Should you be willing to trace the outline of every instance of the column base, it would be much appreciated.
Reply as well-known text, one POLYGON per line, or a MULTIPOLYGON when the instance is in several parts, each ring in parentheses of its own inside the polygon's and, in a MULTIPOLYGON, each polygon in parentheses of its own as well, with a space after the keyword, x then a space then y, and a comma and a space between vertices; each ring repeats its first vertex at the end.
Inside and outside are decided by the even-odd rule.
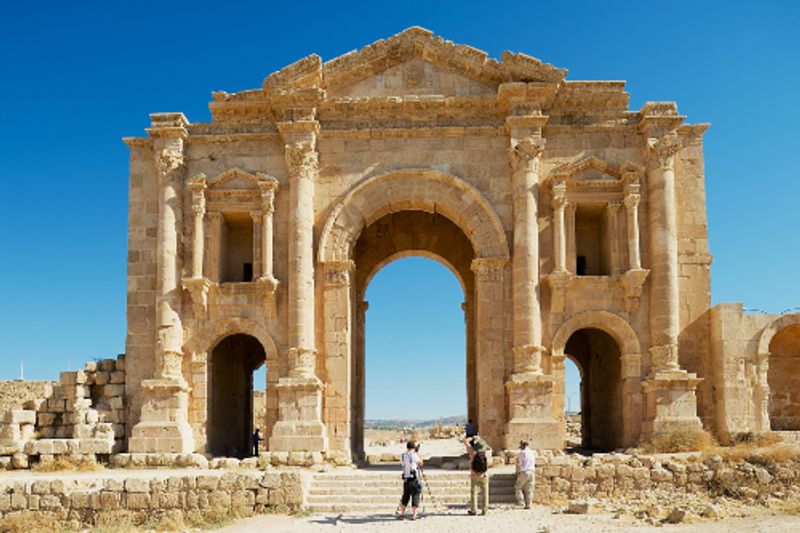
POLYGON ((703 430, 702 424, 697 414, 696 388, 703 378, 697 378, 696 374, 686 372, 682 370, 671 370, 656 373, 650 378, 642 382, 642 387, 644 394, 645 411, 642 429, 642 438, 647 438, 657 434, 677 432, 694 432, 703 430))
POLYGON ((518 449, 520 440, 526 440, 533 449, 562 449, 565 441, 563 422, 553 414, 553 396, 554 382, 552 376, 532 373, 519 373, 511 376, 506 385, 509 410, 509 420, 505 429, 504 444, 506 449, 518 449))
POLYGON ((294 451, 323 452, 328 450, 328 440, 326 428, 321 421, 322 394, 323 384, 317 377, 289 377, 281 378, 277 384, 279 405, 279 419, 274 426, 269 441, 269 451, 294 451))
POLYGON ((140 422, 134 426, 128 445, 128 451, 134 453, 194 453, 194 438, 192 429, 188 422, 188 385, 181 379, 151 379, 142 382, 144 400, 140 422))

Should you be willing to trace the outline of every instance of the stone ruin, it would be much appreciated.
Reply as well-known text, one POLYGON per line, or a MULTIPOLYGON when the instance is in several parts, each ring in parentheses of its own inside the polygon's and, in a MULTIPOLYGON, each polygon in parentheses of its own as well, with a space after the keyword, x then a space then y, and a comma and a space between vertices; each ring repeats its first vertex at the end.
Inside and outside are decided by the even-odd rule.
POLYGON ((181 113, 154 113, 146 137, 125 138, 130 150, 127 330, 126 357, 66 373, 47 395, 3 416, 0 445, 4 465, 20 466, 62 455, 105 455, 123 451, 138 462, 146 455, 223 454, 228 446, 247 450, 252 427, 260 425, 270 454, 298 464, 315 457, 346 463, 364 456, 366 287, 374 275, 389 262, 411 255, 433 258, 450 268, 464 289, 466 410, 495 450, 510 449, 523 437, 539 449, 561 449, 566 439, 564 364, 568 357, 582 370, 581 440, 586 448, 609 450, 631 447, 662 432, 706 430, 725 443, 742 433, 776 432, 791 440, 800 432, 800 314, 746 314, 738 303, 711 306, 703 143, 708 124, 687 124, 674 102, 650 102, 631 110, 624 82, 567 80, 567 71, 520 53, 504 53, 499 61, 476 49, 447 41, 421 28, 412 29, 326 62, 314 54, 268 76, 261 87, 237 93, 214 92, 209 123, 192 123, 181 113), (268 370, 261 425, 254 422, 253 372, 265 364, 268 370))

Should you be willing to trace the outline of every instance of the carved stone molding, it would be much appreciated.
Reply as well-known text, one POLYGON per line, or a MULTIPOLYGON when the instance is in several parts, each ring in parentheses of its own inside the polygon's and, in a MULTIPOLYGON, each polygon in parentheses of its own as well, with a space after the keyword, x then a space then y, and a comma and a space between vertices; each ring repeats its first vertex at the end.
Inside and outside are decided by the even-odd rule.
POLYGON ((196 319, 203 319, 207 318, 208 304, 208 297, 209 291, 213 283, 207 278, 202 277, 200 278, 185 278, 182 282, 183 288, 189 292, 191 297, 194 313, 196 319))
POLYGON ((310 179, 316 174, 318 167, 318 154, 315 149, 314 145, 310 142, 298 142, 285 145, 285 159, 292 178, 300 177, 310 179))
POLYGON ((625 307, 627 312, 632 312, 638 307, 642 292, 643 286, 650 272, 648 269, 630 269, 619 278, 625 294, 625 307))
POLYGON ((514 374, 542 374, 541 362, 542 354, 546 349, 542 346, 536 345, 523 345, 512 348, 514 360, 514 374))
POLYGON ((179 170, 183 167, 185 160, 182 154, 172 150, 164 149, 159 152, 156 158, 156 163, 159 173, 163 176, 167 176, 174 172, 179 170))
POLYGON ((558 179, 554 182, 552 188, 552 206, 554 210, 562 209, 566 206, 567 202, 567 185, 565 180, 558 179))
POLYGON ((528 137, 520 140, 509 149, 509 155, 514 172, 522 171, 538 172, 546 141, 541 138, 528 137))
POLYGON ((682 141, 674 132, 659 138, 652 138, 648 140, 647 150, 648 160, 651 167, 672 170, 674 167, 674 156, 682 147, 682 141))
POLYGON ((278 180, 271 176, 257 172, 258 186, 261 197, 261 208, 264 215, 270 215, 274 213, 274 198, 278 188, 278 180))
POLYGON ((317 351, 313 349, 293 347, 288 349, 287 353, 290 367, 289 377, 306 377, 311 378, 315 377, 314 371, 316 366, 316 361, 317 351))
POLYGON ((325 283, 325 287, 349 287, 351 283, 355 265, 354 261, 344 261, 340 262, 331 262, 323 263, 323 268, 325 283))
POLYGON ((508 258, 477 258, 472 261, 470 268, 475 274, 478 281, 485 282, 498 282, 503 281, 505 267, 508 262, 508 258))
POLYGON ((545 282, 549 285, 551 291, 550 302, 550 313, 564 313, 566 304, 566 296, 569 283, 574 275, 567 271, 554 271, 545 278, 545 282))

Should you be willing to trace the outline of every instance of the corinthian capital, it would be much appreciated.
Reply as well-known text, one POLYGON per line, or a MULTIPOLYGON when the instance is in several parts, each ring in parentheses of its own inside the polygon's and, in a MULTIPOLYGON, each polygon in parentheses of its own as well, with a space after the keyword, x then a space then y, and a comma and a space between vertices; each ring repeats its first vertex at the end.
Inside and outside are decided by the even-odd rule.
POLYGON ((278 187, 278 181, 273 177, 265 174, 257 173, 258 183, 261 199, 262 209, 265 214, 270 214, 274 213, 274 197, 278 187))
POLYGON ((309 142, 298 142, 285 145, 285 159, 292 178, 297 177, 304 177, 309 178, 315 174, 318 167, 318 155, 313 144, 309 142))
POLYGON ((184 158, 182 154, 174 151, 165 149, 160 151, 156 159, 156 165, 161 175, 165 176, 181 168, 184 164, 184 158))
POLYGON ((562 209, 566 206, 567 200, 566 194, 567 190, 567 186, 565 181, 561 180, 554 183, 552 189, 552 207, 557 210, 562 209))
POLYGON ((524 138, 513 144, 511 149, 509 150, 509 154, 514 171, 537 171, 545 146, 545 139, 529 137, 524 138))
POLYGON ((647 150, 651 167, 666 169, 674 169, 674 156, 682 147, 681 141, 677 134, 673 132, 660 138, 652 138, 648 140, 647 150))

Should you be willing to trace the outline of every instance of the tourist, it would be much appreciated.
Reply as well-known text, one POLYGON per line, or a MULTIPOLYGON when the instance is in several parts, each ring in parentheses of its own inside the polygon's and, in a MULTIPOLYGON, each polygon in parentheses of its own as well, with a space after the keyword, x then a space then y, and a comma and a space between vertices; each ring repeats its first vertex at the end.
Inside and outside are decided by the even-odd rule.
POLYGON ((472 419, 469 419, 465 427, 466 438, 474 437, 476 433, 474 424, 472 419))
POLYGON ((401 464, 403 471, 402 475, 403 481, 403 493, 398 511, 398 519, 404 519, 406 509, 410 500, 412 504, 412 511, 411 520, 415 520, 419 504, 420 496, 422 492, 422 484, 419 478, 419 468, 424 464, 418 453, 416 444, 412 441, 408 441, 406 445, 407 450, 401 455, 401 464))
POLYGON ((520 441, 520 451, 517 457, 516 468, 517 475, 515 486, 515 492, 518 503, 524 503, 524 509, 530 509, 535 483, 535 463, 536 455, 534 451, 529 448, 529 443, 525 441, 520 441))
POLYGON ((254 457, 258 457, 259 453, 259 444, 262 439, 260 433, 260 429, 256 427, 256 429, 252 436, 252 449, 254 457))
POLYGON ((478 492, 482 491, 482 502, 481 506, 483 516, 487 513, 489 501, 489 493, 488 462, 487 454, 491 453, 491 449, 484 439, 476 434, 473 437, 465 439, 465 444, 470 460, 470 485, 471 497, 469 515, 477 515, 477 506, 478 492))

